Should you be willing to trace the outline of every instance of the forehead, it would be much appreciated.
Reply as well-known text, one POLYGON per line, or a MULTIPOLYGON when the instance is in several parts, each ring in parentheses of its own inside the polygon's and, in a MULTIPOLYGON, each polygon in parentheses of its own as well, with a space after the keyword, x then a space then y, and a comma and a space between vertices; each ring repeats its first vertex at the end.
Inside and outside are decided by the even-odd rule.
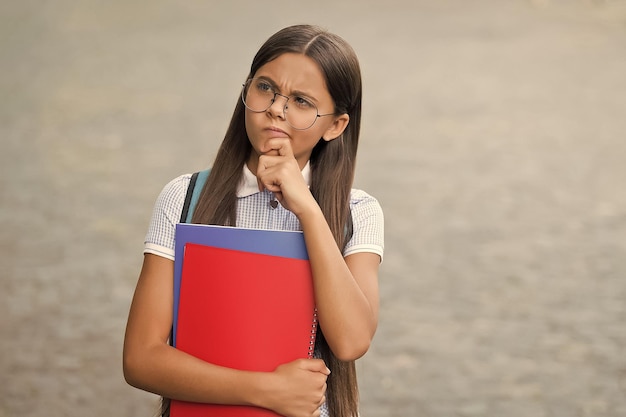
POLYGON ((294 91, 306 92, 320 99, 327 97, 329 100, 330 97, 323 74, 317 63, 306 55, 293 53, 285 53, 270 61, 259 68, 253 77, 265 77, 271 79, 283 93, 288 93, 294 91))

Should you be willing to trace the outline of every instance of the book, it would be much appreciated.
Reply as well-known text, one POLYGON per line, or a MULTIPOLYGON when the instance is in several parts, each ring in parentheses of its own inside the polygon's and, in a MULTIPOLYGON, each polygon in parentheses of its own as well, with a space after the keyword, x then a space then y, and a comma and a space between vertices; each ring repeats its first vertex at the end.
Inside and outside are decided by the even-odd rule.
POLYGON ((308 255, 302 231, 286 231, 239 228, 224 226, 177 223, 175 237, 175 260, 174 303, 172 345, 176 347, 176 334, 178 306, 184 252, 186 243, 193 243, 222 248, 297 259, 308 260, 308 255))
MULTIPOLYGON (((272 371, 279 365, 300 358, 312 357, 317 325, 311 271, 302 233, 199 225, 181 224, 177 226, 176 247, 175 270, 177 293, 175 297, 175 347, 210 363, 231 368, 255 371, 272 371)), ((228 417, 278 416, 269 410, 253 407, 194 403, 172 400, 170 412, 172 417, 218 416, 228 417)))

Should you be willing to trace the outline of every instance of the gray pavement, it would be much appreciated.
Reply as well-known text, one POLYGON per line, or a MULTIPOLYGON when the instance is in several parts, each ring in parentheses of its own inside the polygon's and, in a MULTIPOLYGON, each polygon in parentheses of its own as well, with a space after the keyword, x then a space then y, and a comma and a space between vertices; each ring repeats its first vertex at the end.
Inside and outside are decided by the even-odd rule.
POLYGON ((363 417, 462 417, 485 416, 530 417, 617 417, 626 415, 626 197, 626 2, 621 0, 443 1, 258 2, 156 1, 1 1, 0 6, 0 321, 0 417, 63 416, 150 416, 156 409, 156 397, 125 385, 121 372, 121 349, 127 312, 141 262, 142 241, 155 197, 169 178, 210 165, 254 53, 264 39, 283 25, 305 22, 319 23, 347 38, 359 53, 365 80, 364 122, 357 185, 379 198, 386 214, 386 254, 381 273, 382 318, 373 347, 359 363, 363 417))

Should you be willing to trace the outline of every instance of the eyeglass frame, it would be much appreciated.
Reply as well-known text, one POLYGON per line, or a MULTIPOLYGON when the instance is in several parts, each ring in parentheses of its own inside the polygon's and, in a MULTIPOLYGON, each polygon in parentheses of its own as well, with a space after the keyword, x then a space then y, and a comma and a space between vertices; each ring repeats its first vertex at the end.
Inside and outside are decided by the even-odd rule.
MULTIPOLYGON (((242 84, 242 91, 240 96, 245 108, 255 113, 262 113, 268 111, 275 102, 277 95, 282 97, 286 99, 285 103, 283 107, 283 115, 284 119, 293 129, 298 130, 306 130, 311 128, 320 117, 332 115, 336 115, 336 111, 332 113, 319 114, 319 110, 316 104, 312 102, 310 104, 314 107, 316 111, 316 115, 312 123, 308 127, 304 128, 298 128, 292 125, 289 121, 287 115, 287 106, 291 98, 297 96, 287 96, 278 92, 274 91, 273 93, 273 97, 270 101, 270 103, 265 109, 261 110, 254 110, 247 106, 244 96, 245 91, 246 93, 246 87, 252 80, 257 79, 264 79, 261 77, 248 78, 245 83, 242 84)), ((270 84, 272 82, 266 81, 270 84)), ((271 88, 274 90, 274 87, 271 88)))

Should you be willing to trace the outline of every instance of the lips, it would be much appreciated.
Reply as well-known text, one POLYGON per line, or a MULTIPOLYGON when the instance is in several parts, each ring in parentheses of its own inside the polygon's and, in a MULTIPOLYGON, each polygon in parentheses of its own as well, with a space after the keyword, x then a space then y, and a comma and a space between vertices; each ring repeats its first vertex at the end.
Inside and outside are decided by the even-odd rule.
POLYGON ((287 133, 281 129, 273 126, 269 127, 264 130, 269 133, 269 136, 273 138, 276 137, 288 137, 287 133))

